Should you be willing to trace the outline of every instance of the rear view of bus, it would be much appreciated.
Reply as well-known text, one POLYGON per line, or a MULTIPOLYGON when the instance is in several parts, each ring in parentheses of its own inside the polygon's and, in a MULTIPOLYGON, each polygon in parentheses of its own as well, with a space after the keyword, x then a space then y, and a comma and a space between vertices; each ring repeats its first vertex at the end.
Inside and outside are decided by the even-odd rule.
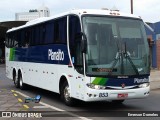
POLYGON ((149 82, 150 67, 149 62, 149 50, 145 30, 143 21, 140 18, 122 17, 120 13, 114 11, 110 11, 111 16, 95 15, 82 15, 82 21, 85 37, 84 41, 87 41, 86 51, 84 56, 85 60, 85 68, 86 78, 88 79, 87 88, 88 86, 86 97, 86 101, 105 100, 111 100, 121 103, 126 99, 135 98, 142 98, 148 96, 150 87, 149 82))

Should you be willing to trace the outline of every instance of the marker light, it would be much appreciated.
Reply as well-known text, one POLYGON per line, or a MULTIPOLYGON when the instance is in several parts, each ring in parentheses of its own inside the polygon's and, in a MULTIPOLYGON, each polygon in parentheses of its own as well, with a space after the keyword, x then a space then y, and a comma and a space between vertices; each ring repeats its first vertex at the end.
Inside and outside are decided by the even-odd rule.
POLYGON ((148 87, 150 84, 151 83, 142 83, 144 84, 140 84, 139 87, 142 88, 148 87))

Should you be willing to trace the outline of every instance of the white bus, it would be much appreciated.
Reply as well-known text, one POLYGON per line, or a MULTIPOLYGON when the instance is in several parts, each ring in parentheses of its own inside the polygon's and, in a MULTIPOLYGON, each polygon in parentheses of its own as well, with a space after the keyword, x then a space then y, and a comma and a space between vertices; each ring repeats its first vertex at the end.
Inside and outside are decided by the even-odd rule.
POLYGON ((17 88, 24 89, 26 84, 34 86, 60 94, 62 98, 67 105, 72 105, 76 99, 84 101, 112 101, 116 103, 122 103, 125 99, 142 98, 149 96, 150 86, 150 82, 149 78, 150 74, 149 51, 144 24, 141 18, 136 16, 115 11, 105 10, 95 10, 83 9, 81 10, 74 10, 48 18, 42 18, 31 21, 22 26, 8 30, 6 38, 6 74, 8 78, 13 79, 14 83, 17 88))

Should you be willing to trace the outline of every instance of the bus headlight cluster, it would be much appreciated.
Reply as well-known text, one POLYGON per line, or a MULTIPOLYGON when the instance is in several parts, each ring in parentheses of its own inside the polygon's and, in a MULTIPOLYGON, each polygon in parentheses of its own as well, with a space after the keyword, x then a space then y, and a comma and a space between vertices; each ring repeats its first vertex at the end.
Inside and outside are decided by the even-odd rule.
POLYGON ((87 85, 89 88, 101 90, 99 89, 105 89, 106 87, 105 86, 97 85, 91 84, 93 83, 88 83, 87 85))
POLYGON ((140 84, 139 87, 142 88, 148 87, 150 84, 148 83, 142 83, 144 84, 140 84))

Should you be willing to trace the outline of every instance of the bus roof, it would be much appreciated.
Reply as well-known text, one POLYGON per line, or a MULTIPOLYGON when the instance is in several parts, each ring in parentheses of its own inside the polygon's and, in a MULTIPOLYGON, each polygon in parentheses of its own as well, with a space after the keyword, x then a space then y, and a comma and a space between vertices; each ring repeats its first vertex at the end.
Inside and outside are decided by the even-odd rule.
POLYGON ((85 15, 103 15, 114 16, 125 17, 136 18, 141 19, 141 18, 132 14, 128 14, 117 11, 108 10, 104 9, 76 9, 74 10, 73 10, 59 14, 49 17, 44 17, 38 18, 34 20, 28 22, 24 25, 14 28, 11 29, 6 32, 9 32, 21 29, 27 27, 35 25, 41 23, 54 19, 60 17, 71 14, 74 14, 80 16, 87 14, 85 15))

